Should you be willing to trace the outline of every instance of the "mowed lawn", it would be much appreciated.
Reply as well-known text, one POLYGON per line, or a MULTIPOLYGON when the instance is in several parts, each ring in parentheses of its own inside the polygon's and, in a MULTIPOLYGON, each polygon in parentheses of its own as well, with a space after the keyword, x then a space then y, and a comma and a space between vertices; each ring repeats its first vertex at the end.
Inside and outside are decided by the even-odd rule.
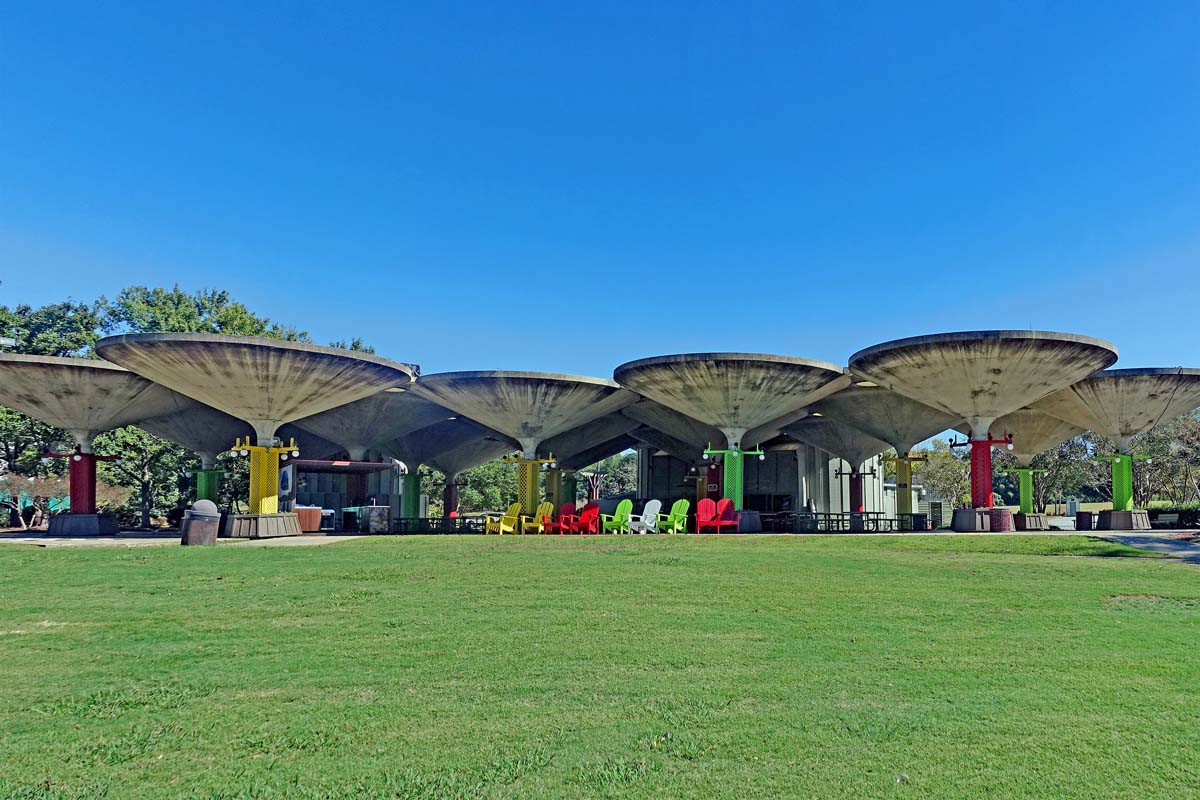
POLYGON ((525 797, 754 798, 1196 797, 1200 789, 1200 569, 1081 537, 938 537, 395 537, 298 548, 0 549, 0 798, 393 798, 525 797))

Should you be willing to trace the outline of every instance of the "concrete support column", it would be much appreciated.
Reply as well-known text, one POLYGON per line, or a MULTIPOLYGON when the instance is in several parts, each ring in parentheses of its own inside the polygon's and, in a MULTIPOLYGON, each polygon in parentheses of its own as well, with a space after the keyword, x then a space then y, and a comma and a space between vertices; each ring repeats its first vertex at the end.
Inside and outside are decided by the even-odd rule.
POLYGON ((1111 468, 1113 492, 1113 510, 1124 511, 1132 511, 1134 507, 1133 496, 1133 457, 1123 453, 1118 453, 1111 457, 1111 468))
POLYGON ((405 519, 417 519, 420 514, 420 464, 406 462, 409 471, 402 477, 401 512, 401 517, 405 519))
POLYGON ((912 462, 907 454, 896 457, 896 479, 897 483, 896 506, 896 512, 898 517, 912 514, 912 462))
POLYGON ((556 467, 547 470, 545 476, 545 492, 548 502, 552 503, 556 512, 563 502, 567 502, 563 499, 562 470, 556 467))
POLYGON ((219 496, 220 479, 224 470, 216 468, 198 469, 194 473, 196 481, 196 500, 207 500, 217 503, 219 496))
POLYGON ((972 505, 976 508, 991 508, 993 504, 993 481, 991 451, 992 443, 989 439, 971 441, 971 451, 970 455, 971 463, 970 470, 972 505))
POLYGON ((271 447, 251 446, 249 450, 250 462, 250 514, 274 514, 278 512, 279 455, 284 450, 271 447))
POLYGON ((534 514, 540 501, 539 473, 540 464, 535 460, 522 459, 518 463, 518 499, 523 514, 530 515, 534 514))
POLYGON ((69 464, 69 477, 70 513, 75 514, 96 514, 96 457, 90 452, 77 452, 70 457, 69 464))
POLYGON ((852 469, 848 476, 849 488, 849 497, 850 511, 860 513, 864 511, 863 475, 857 467, 852 469))
POLYGON ((1033 470, 1029 468, 1019 468, 1012 471, 1017 472, 1018 478, 1020 514, 1034 514, 1033 491, 1033 470))
POLYGON ((443 492, 443 503, 445 516, 449 516, 449 514, 458 510, 458 474, 455 475, 447 475, 445 486, 443 492))
POLYGON ((562 503, 571 502, 577 502, 578 492, 578 482, 575 470, 563 470, 561 476, 561 489, 562 503))

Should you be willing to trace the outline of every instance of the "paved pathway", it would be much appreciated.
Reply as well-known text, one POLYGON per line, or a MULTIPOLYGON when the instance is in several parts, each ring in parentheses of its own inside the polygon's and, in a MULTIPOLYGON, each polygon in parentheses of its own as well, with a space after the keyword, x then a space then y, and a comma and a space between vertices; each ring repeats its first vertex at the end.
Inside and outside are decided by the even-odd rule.
POLYGON ((1200 541, 1187 541, 1168 537, 1181 532, 1133 532, 1129 533, 1093 532, 1096 537, 1134 547, 1173 556, 1186 563, 1200 564, 1200 541))
MULTIPOLYGON (((0 544, 19 544, 53 548, 62 547, 127 547, 179 545, 180 534, 176 531, 167 533, 149 533, 123 532, 114 536, 76 537, 49 537, 45 532, 31 531, 14 534, 0 534, 0 544)), ((217 539, 219 546, 259 547, 310 546, 329 544, 363 537, 355 535, 332 535, 317 534, 254 540, 217 539)))

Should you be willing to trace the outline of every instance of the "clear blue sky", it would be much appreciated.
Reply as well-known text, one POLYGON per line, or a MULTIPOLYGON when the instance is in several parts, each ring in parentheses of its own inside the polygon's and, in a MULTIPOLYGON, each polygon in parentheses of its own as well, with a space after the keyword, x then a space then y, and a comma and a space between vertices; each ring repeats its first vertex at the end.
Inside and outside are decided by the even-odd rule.
POLYGON ((659 353, 715 349, 787 353, 838 361, 876 341, 933 331, 1003 327, 1060 329, 1104 336, 1119 344, 1122 366, 1199 365, 1194 315, 1200 288, 1200 16, 1195 3, 945 4, 749 3, 311 3, 5 4, 0 35, 0 303, 89 300, 132 283, 226 287, 255 310, 310 330, 318 341, 362 335, 385 355, 421 363, 427 372, 472 368, 550 369, 607 376, 620 361, 659 353))

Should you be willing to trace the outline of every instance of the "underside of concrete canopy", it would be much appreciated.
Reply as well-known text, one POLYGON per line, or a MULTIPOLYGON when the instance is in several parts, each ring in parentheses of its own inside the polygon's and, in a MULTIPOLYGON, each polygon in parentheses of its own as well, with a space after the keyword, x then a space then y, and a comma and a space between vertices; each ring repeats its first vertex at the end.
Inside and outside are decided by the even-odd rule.
POLYGON ((1200 369, 1173 368, 1106 369, 1042 399, 1035 404, 1036 409, 1109 438, 1122 445, 1127 444, 1129 438, 1148 431, 1161 422, 1172 419, 1200 407, 1200 369))
POLYGON ((790 437, 830 453, 846 461, 853 471, 857 471, 865 461, 888 450, 889 444, 851 425, 826 417, 808 417, 787 427, 784 433, 790 437))
POLYGON ((634 361, 618 366, 613 375, 618 383, 675 411, 716 428, 724 434, 730 448, 740 449, 747 433, 792 414, 839 388, 834 382, 843 378, 843 371, 835 365, 820 361, 776 355, 740 353, 697 353, 654 357, 634 361))
POLYGON ((520 442, 525 457, 533 460, 546 440, 598 418, 615 412, 635 401, 637 397, 611 381, 594 378, 553 373, 503 371, 448 372, 425 376, 411 388, 414 393, 472 419, 520 442))
POLYGON ((666 434, 676 440, 688 443, 701 450, 710 446, 721 449, 727 447, 725 436, 719 429, 669 408, 652 400, 643 399, 622 409, 621 413, 644 425, 666 434))
MULTIPOLYGON (((520 446, 515 440, 468 420, 458 420, 462 424, 454 428, 454 432, 447 436, 445 426, 453 423, 440 423, 423 432, 414 433, 405 439, 426 435, 435 437, 448 446, 440 451, 435 447, 421 447, 429 465, 440 471, 449 479, 465 471, 518 450, 520 446)), ((396 445, 397 457, 403 459, 403 453, 406 447, 402 442, 396 445)))
POLYGON ((1017 410, 996 420, 991 427, 991 436, 997 440, 1011 436, 1013 448, 1012 454, 1022 466, 1028 466, 1037 455, 1056 447, 1063 442, 1083 433, 1085 429, 1035 409, 1029 408, 1017 410))
MULTIPOLYGON (((849 366, 852 373, 959 419, 965 419, 971 428, 971 478, 974 507, 988 509, 993 505, 991 444, 987 434, 994 421, 1112 364, 1118 358, 1115 346, 1103 340, 1070 334, 1036 331, 999 330, 962 332, 913 337, 879 344, 852 355, 849 366)), ((991 525, 1011 529, 1011 519, 1000 512, 991 525)))
POLYGON ((398 438, 448 419, 457 415, 442 406, 407 391, 398 392, 392 389, 294 421, 295 426, 342 445, 347 451, 351 460, 360 461, 364 459, 366 450, 380 443, 398 438))
POLYGON ((629 433, 632 437, 643 444, 660 450, 688 464, 697 465, 702 461, 705 445, 681 440, 647 425, 642 425, 629 433))
POLYGON ((557 461, 559 468, 569 470, 577 470, 596 463, 611 456, 616 455, 637 446, 638 440, 626 433, 593 444, 583 449, 569 453, 557 461))
POLYGON ((172 413, 186 400, 140 376, 106 361, 16 354, 0 354, 0 404, 26 414, 45 423, 65 430, 71 434, 84 453, 89 452, 95 435, 151 417, 172 413))
POLYGON ((416 367, 368 354, 339 349, 262 338, 196 334, 124 334, 102 339, 95 349, 105 358, 155 382, 246 421, 254 428, 259 445, 269 445, 281 424, 310 416, 375 394, 393 387, 407 386, 419 372, 416 367))
POLYGON ((614 412, 552 437, 543 442, 542 448, 548 455, 552 455, 561 464, 581 452, 589 450, 596 446, 627 434, 639 427, 639 423, 620 412, 614 412))
POLYGON ((878 387, 852 385, 814 404, 811 409, 829 418, 846 423, 892 446, 900 454, 905 454, 919 443, 958 424, 962 420, 953 415, 889 390, 878 387))
POLYGON ((136 426, 150 433, 173 442, 200 455, 206 469, 214 467, 216 454, 228 449, 236 439, 248 436, 253 432, 248 424, 230 415, 201 403, 175 394, 182 400, 182 408, 172 413, 138 421, 136 426))

